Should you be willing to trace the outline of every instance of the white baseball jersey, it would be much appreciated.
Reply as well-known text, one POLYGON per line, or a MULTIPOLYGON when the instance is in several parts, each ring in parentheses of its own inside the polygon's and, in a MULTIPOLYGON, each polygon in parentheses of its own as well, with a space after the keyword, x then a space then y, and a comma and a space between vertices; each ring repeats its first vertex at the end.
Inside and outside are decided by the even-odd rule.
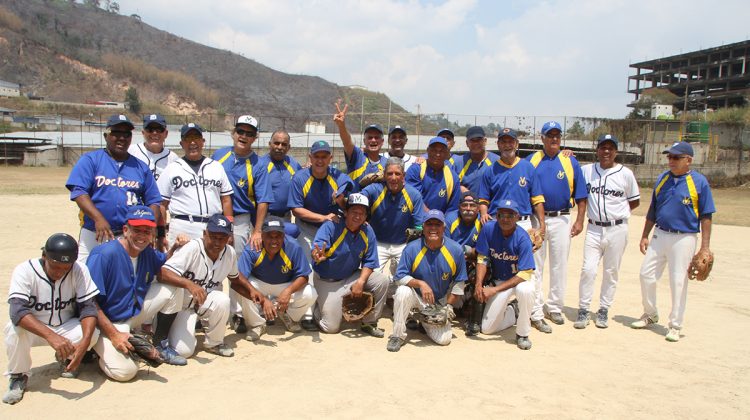
POLYGON ((178 155, 165 147, 160 153, 153 153, 146 148, 142 142, 138 144, 131 144, 128 150, 129 154, 135 157, 147 165, 157 181, 169 163, 179 159, 178 155))
POLYGON ((590 220, 601 222, 606 222, 629 218, 631 213, 628 202, 640 199, 639 188, 635 176, 630 169, 620 164, 615 164, 612 168, 604 169, 597 163, 582 166, 582 170, 586 184, 588 194, 587 215, 590 220))
MULTIPOLYGON (((403 157, 401 157, 401 158, 404 164, 404 171, 408 170, 410 166, 416 162, 416 157, 405 152, 403 157)), ((381 155, 387 159, 391 157, 389 153, 385 152, 381 155)))
POLYGON ((75 317, 76 308, 75 303, 85 301, 99 294, 98 290, 92 279, 86 266, 78 262, 74 263, 71 269, 62 279, 55 281, 50 280, 43 269, 42 259, 31 259, 17 266, 13 272, 10 283, 9 300, 16 297, 27 301, 32 314, 43 324, 56 327, 75 317))
POLYGON ((170 200, 169 209, 171 214, 209 217, 214 214, 222 214, 221 196, 233 194, 233 189, 222 165, 206 156, 201 164, 197 174, 184 159, 178 159, 168 165, 157 181, 157 185, 163 199, 170 200))
MULTIPOLYGON (((226 245, 216 261, 212 261, 207 255, 202 239, 193 239, 177 251, 173 255, 163 266, 185 278, 189 279, 202 287, 209 293, 214 290, 222 290, 222 282, 225 278, 238 276, 237 258, 233 247, 226 245)), ((185 298, 186 302, 190 300, 185 298)))

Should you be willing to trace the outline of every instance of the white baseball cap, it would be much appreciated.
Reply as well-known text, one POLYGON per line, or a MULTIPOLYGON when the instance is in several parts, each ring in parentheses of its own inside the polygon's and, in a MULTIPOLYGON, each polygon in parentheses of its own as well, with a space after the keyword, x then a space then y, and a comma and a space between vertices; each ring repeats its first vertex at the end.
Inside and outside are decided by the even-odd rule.
POLYGON ((237 120, 235 126, 239 125, 240 124, 245 124, 250 125, 255 128, 258 129, 258 124, 257 120, 253 117, 249 115, 241 115, 237 120))
POLYGON ((348 196, 347 203, 347 208, 349 208, 353 206, 354 205, 362 205, 368 208, 369 208, 369 202, 368 198, 364 195, 359 193, 353 193, 348 196))

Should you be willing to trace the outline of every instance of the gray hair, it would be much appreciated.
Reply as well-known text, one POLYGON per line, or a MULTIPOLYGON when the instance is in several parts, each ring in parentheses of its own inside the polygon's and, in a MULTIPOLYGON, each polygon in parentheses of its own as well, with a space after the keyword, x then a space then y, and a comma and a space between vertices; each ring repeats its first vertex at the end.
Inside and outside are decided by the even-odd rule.
POLYGON ((274 136, 278 134, 282 135, 286 137, 286 139, 290 141, 290 136, 288 132, 284 129, 283 129, 279 128, 281 129, 276 129, 276 130, 272 132, 270 139, 272 140, 274 136))
POLYGON ((390 166, 395 165, 399 167, 401 169, 402 173, 405 173, 405 166, 403 161, 401 158, 392 156, 387 159, 385 167, 385 171, 390 166))

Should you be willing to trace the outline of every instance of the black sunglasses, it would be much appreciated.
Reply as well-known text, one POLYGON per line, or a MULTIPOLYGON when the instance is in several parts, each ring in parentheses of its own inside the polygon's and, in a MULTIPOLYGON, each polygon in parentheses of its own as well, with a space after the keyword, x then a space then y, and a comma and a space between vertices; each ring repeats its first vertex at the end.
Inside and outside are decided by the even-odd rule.
POLYGON ((163 133, 167 130, 163 127, 159 126, 155 127, 146 127, 144 130, 150 133, 163 133))
POLYGON ((111 130, 108 134, 114 137, 121 137, 128 138, 132 137, 132 133, 131 131, 111 130))
POLYGON ((256 131, 252 131, 244 130, 239 128, 235 128, 235 133, 236 133, 241 136, 254 137, 258 136, 256 131))

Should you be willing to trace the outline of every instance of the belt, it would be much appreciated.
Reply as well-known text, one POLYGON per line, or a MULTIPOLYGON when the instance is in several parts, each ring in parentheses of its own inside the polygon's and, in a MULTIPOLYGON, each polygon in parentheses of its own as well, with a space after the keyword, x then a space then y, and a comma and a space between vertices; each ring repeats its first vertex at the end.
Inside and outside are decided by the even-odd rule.
POLYGON ((522 221, 527 220, 531 217, 529 215, 519 216, 519 221, 522 221))
POLYGON ((196 216, 188 215, 182 215, 174 214, 170 216, 176 219, 193 222, 203 223, 207 223, 209 221, 209 217, 196 216))
POLYGON ((555 217, 563 215, 569 215, 571 211, 567 210, 561 210, 559 211, 546 211, 544 212, 545 216, 550 217, 555 217))
POLYGON ((689 234, 694 232, 685 232, 677 230, 664 228, 658 225, 656 225, 657 228, 663 231, 671 233, 682 234, 689 234))
POLYGON ((605 227, 609 227, 619 225, 624 223, 626 219, 621 219, 613 221, 606 222, 602 222, 594 221, 588 218, 588 222, 595 225, 605 227))

